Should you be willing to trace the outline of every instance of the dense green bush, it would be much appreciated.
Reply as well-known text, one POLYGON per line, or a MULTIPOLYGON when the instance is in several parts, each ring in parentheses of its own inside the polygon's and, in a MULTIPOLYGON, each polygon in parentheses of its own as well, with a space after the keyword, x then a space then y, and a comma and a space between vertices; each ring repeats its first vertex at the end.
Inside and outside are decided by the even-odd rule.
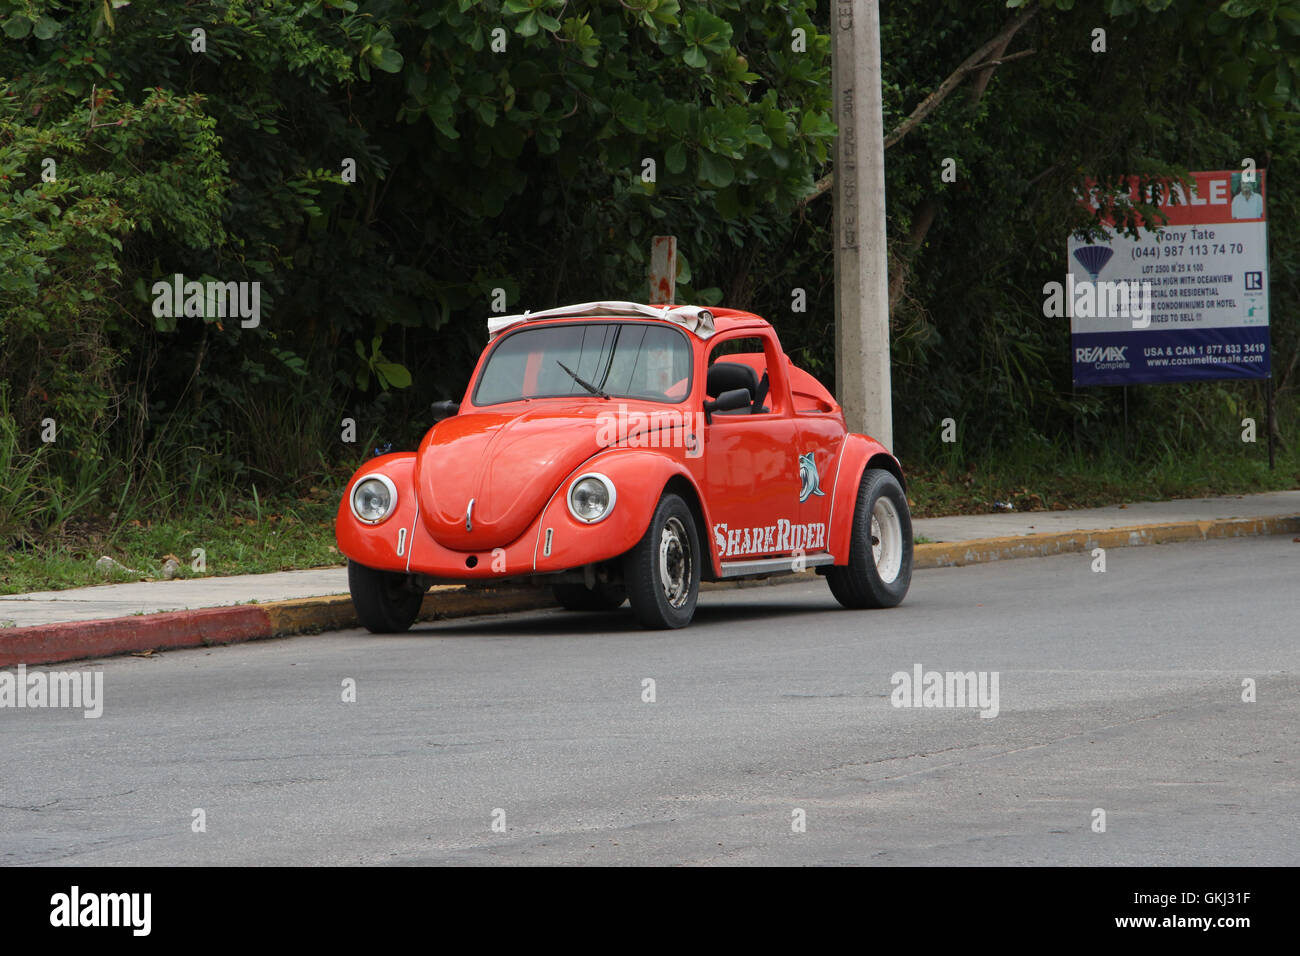
MULTIPOLYGON (((0 465, 0 532, 21 538, 59 527, 71 516, 196 509, 260 488, 295 492, 346 470, 377 441, 410 446, 425 428, 428 400, 458 395, 484 340, 483 321, 501 297, 512 311, 596 298, 643 298, 650 235, 680 237, 679 299, 750 307, 772 318, 797 361, 833 379, 833 312, 829 196, 801 203, 830 162, 829 3, 633 0, 608 5, 550 0, 194 0, 185 4, 0 0, 0 465), (153 284, 177 274, 196 280, 260 282, 261 318, 256 328, 215 315, 155 316, 153 284), (340 441, 343 418, 357 419, 357 443, 340 441), (44 419, 57 421, 57 441, 41 442, 44 419), (794 312, 792 290, 804 289, 807 311, 794 312)), ((1048 0, 1016 35, 1007 53, 1034 51, 998 67, 980 97, 969 78, 886 156, 893 265, 910 267, 893 318, 896 444, 913 458, 956 454, 936 444, 938 420, 959 418, 965 456, 1016 443, 1048 452, 1081 431, 1083 446, 1110 441, 1120 416, 1116 391, 1075 394, 1069 386, 1067 328, 1042 319, 1040 287, 1063 270, 1073 188, 1085 178, 1235 166, 1248 154, 1270 169, 1276 364, 1294 364, 1297 298, 1294 113, 1300 3, 1180 0, 1048 0), (1108 29, 1108 53, 1089 51, 1094 28, 1108 29), (934 223, 914 245, 908 237, 927 208, 934 223), (942 158, 957 160, 958 182, 940 180, 942 158)), ((892 130, 971 53, 1002 30, 1022 5, 914 2, 883 5, 885 127, 892 130)), ((1132 412, 1175 451, 1259 403, 1255 385, 1145 389, 1132 412)))
MULTIPOLYGON (((510 308, 602 295, 642 298, 645 249, 652 230, 683 234, 682 294, 714 302, 722 293, 692 279, 691 266, 788 213, 829 158, 827 48, 803 4, 635 0, 611 9, 568 10, 563 2, 197 2, 184 5, 1 0, 0 179, 0 305, 10 453, 38 462, 29 477, 75 484, 79 509, 191 507, 242 487, 305 484, 362 454, 367 437, 411 443, 423 428, 426 400, 458 392, 484 340, 483 322, 500 290, 510 308), (260 281, 261 322, 254 328, 208 315, 155 316, 153 284, 177 274, 194 281, 260 281), (49 416, 58 422, 58 441, 42 448, 39 424, 49 416), (358 444, 339 442, 345 416, 359 419, 358 444), (796 27, 807 34, 807 53, 788 52, 796 27)), ((67 516, 43 493, 49 523, 67 516)))

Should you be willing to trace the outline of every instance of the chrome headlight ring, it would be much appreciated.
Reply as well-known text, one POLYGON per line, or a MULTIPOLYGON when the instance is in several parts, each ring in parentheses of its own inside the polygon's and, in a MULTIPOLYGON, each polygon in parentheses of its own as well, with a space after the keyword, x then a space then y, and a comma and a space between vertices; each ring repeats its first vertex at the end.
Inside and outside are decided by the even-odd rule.
POLYGON ((351 512, 358 521, 368 525, 377 525, 388 519, 397 510, 398 494, 394 482, 382 473, 370 473, 357 480, 350 490, 348 495, 351 512), (388 500, 387 505, 382 514, 375 516, 372 509, 366 509, 364 514, 358 503, 359 494, 370 482, 376 482, 382 485, 388 500))
POLYGON ((571 482, 566 498, 570 514, 579 522, 586 525, 596 524, 608 517, 614 509, 617 497, 616 489, 612 481, 603 473, 589 472, 580 475, 571 482), (593 513, 592 505, 597 504, 603 495, 605 503, 598 513, 593 513))

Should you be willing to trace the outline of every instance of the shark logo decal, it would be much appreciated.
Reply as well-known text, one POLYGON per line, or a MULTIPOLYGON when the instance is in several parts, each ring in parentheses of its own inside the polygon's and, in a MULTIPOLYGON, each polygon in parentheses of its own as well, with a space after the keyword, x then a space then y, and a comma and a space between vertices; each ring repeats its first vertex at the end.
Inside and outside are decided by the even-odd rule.
POLYGON ((799 501, 803 502, 812 495, 824 496, 824 492, 820 489, 818 472, 814 460, 814 454, 810 452, 798 457, 801 485, 799 501))

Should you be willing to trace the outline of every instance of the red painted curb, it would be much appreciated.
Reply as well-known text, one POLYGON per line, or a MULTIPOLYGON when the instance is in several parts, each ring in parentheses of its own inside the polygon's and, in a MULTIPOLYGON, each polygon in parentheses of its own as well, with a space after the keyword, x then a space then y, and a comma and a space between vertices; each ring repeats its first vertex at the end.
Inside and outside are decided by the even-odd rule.
POLYGON ((268 613, 259 606, 244 605, 152 614, 96 621, 68 622, 0 630, 0 667, 102 657, 151 649, 193 647, 272 637, 274 632, 268 613))

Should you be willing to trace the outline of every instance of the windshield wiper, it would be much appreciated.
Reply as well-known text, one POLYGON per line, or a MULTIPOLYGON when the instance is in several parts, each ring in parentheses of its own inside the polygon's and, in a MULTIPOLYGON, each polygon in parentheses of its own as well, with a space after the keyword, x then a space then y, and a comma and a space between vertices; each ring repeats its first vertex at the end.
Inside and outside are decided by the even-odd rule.
POLYGON ((571 378, 587 391, 592 394, 598 395, 606 400, 612 397, 606 392, 584 380, 560 361, 556 359, 556 364, 560 366, 571 378))

